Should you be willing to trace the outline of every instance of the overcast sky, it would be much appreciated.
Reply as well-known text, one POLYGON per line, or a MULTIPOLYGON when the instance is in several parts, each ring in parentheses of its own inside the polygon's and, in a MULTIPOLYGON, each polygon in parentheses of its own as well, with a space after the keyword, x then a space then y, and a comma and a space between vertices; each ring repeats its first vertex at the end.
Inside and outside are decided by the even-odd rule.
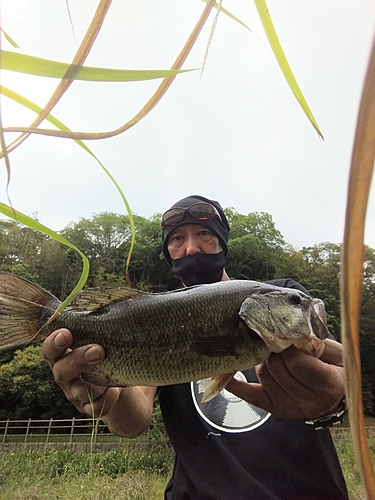
MULTIPOLYGON (((115 138, 87 143, 120 184, 134 212, 146 217, 165 210, 178 199, 191 194, 200 194, 217 200, 225 207, 233 207, 239 213, 262 211, 270 213, 287 242, 298 248, 326 241, 342 242, 348 175, 359 101, 370 48, 375 30, 375 1, 368 0, 269 0, 267 4, 282 45, 293 71, 325 138, 321 140, 301 110, 284 79, 269 47, 252 0, 224 0, 223 5, 251 28, 251 32, 224 15, 220 15, 202 78, 199 71, 178 76, 166 95, 154 110, 135 127, 115 138)), ((71 140, 32 136, 10 155, 12 176, 9 193, 14 207, 29 215, 37 212, 40 222, 57 231, 72 221, 105 211, 125 213, 125 207, 114 186, 95 161, 71 140)), ((133 69, 169 69, 206 5, 199 0, 113 0, 102 30, 85 64, 92 66, 133 69)), ((67 62, 71 62, 98 4, 92 0, 69 0, 74 34, 64 0, 1 0, 1 25, 26 54, 67 62)), ((159 84, 158 81, 114 84, 75 82, 52 113, 74 131, 105 131, 117 128, 139 111, 159 84)), ((43 107, 59 81, 3 71, 2 83, 43 107)), ((2 96, 1 100, 3 125, 29 125, 35 115, 2 96)), ((212 16, 183 68, 201 68, 213 20, 212 16)), ((372 188, 366 228, 366 243, 375 248, 375 196, 372 188)), ((3 160, 0 171, 0 201, 7 203, 5 165, 3 160)), ((15 50, 3 39, 3 49, 15 50)), ((16 136, 7 134, 7 143, 16 136)))

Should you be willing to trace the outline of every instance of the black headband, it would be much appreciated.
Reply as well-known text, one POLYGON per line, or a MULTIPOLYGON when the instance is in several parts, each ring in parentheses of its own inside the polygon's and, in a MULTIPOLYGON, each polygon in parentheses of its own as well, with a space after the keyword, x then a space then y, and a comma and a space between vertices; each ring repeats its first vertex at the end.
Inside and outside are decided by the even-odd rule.
POLYGON ((187 211, 185 213, 182 219, 173 226, 164 226, 162 232, 162 248, 163 254, 168 263, 171 264, 170 257, 167 247, 169 236, 175 229, 183 225, 190 224, 197 224, 207 228, 217 237, 224 252, 225 255, 228 250, 228 238, 230 230, 230 226, 221 206, 218 202, 198 195, 191 195, 176 202, 171 208, 179 207, 182 208, 187 208, 195 203, 204 202, 209 204, 215 207, 219 213, 221 220, 216 217, 212 217, 205 220, 199 220, 195 218, 187 211))

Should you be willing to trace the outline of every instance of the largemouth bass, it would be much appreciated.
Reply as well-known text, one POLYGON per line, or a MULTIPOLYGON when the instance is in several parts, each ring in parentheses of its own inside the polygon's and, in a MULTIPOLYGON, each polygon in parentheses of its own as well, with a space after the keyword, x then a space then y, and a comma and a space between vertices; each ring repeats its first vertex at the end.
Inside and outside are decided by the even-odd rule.
POLYGON ((318 299, 314 299, 299 291, 246 280, 236 280, 196 286, 165 293, 147 293, 131 289, 84 289, 65 310, 51 318, 61 303, 58 299, 37 285, 13 274, 0 272, 0 349, 24 345, 42 340, 57 328, 66 327, 73 333, 74 347, 95 343, 102 344, 106 354, 105 360, 82 375, 90 383, 103 386, 162 385, 175 384, 216 377, 207 387, 206 401, 221 390, 235 372, 252 367, 266 360, 272 350, 278 352, 293 344, 316 356, 323 348, 323 340, 329 334, 325 325, 324 304, 318 299))

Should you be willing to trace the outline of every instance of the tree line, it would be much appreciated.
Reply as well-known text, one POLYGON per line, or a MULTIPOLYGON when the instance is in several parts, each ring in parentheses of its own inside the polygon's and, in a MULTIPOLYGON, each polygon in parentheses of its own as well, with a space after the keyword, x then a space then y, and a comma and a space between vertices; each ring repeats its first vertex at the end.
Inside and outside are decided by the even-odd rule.
MULTIPOLYGON (((233 208, 226 208, 225 212, 231 226, 226 267, 229 277, 262 281, 277 278, 292 278, 304 285, 312 296, 318 297, 325 301, 329 330, 340 341, 340 304, 339 289, 341 244, 326 242, 298 250, 286 242, 280 231, 276 228, 271 215, 264 212, 252 212, 246 215, 237 213, 233 208)), ((42 358, 39 346, 27 346, 22 349, 0 351, 0 419, 51 418, 70 418, 78 415, 77 411, 65 398, 61 390, 54 382, 48 365, 42 358)), ((63 301, 78 282, 82 267, 81 258, 77 253, 48 237, 14 221, 0 220, 0 270, 14 273, 41 285, 63 301)), ((104 212, 89 218, 83 218, 66 226, 60 234, 85 253, 90 262, 90 270, 87 287, 108 286, 129 286, 125 276, 125 265, 130 246, 131 232, 128 216, 104 212)), ((181 286, 180 280, 172 275, 161 253, 161 238, 160 213, 148 218, 135 215, 136 238, 129 269, 129 275, 132 287, 153 292, 172 290, 181 286)), ((364 407, 367 414, 375 416, 375 286, 375 250, 366 246, 360 331, 361 335, 360 347, 361 351, 364 407)))

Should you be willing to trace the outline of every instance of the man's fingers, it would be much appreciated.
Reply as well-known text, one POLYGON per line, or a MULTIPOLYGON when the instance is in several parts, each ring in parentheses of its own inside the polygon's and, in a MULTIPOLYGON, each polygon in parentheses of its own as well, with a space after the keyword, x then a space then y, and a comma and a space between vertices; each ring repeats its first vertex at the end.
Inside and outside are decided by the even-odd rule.
POLYGON ((83 380, 81 375, 95 365, 101 362, 105 358, 105 353, 102 346, 95 344, 91 344, 82 346, 72 349, 73 337, 69 330, 63 328, 54 332, 45 339, 42 346, 42 352, 44 357, 51 367, 56 383, 61 387, 69 401, 76 406, 79 411, 96 417, 108 413, 118 399, 120 393, 118 388, 91 385, 83 380))
POLYGON ((333 376, 336 377, 337 367, 325 362, 326 357, 329 351, 329 347, 327 346, 321 359, 310 355, 292 346, 278 355, 272 354, 265 364, 269 373, 283 386, 287 384, 291 396, 295 395, 296 388, 304 386, 306 389, 318 395, 323 387, 333 376))
POLYGON ((323 362, 338 366, 343 367, 343 346, 339 343, 335 341, 330 339, 325 339, 325 349, 320 359, 323 362))
POLYGON ((248 383, 234 379, 227 384, 226 389, 242 399, 280 417, 287 418, 312 418, 329 413, 337 406, 344 392, 344 376, 341 364, 341 346, 334 341, 328 341, 322 360, 291 347, 279 354, 272 353, 267 361, 257 366, 256 371, 260 384, 248 383))
POLYGON ((75 348, 56 361, 53 367, 53 371, 56 382, 63 387, 73 382, 92 366, 97 364, 103 360, 105 355, 103 347, 95 344, 93 345, 87 345, 75 348))
POLYGON ((234 378, 232 378, 225 388, 230 392, 242 399, 252 404, 269 412, 272 412, 273 407, 272 402, 268 396, 265 392, 260 384, 256 383, 250 383, 234 378))
POLYGON ((80 379, 75 383, 71 386, 69 393, 69 399, 76 404, 84 405, 93 403, 94 401, 103 396, 107 389, 107 387, 99 386, 93 386, 80 379))
POLYGON ((52 369, 56 361, 64 355, 66 351, 71 345, 73 340, 72 335, 69 330, 65 329, 61 329, 51 333, 45 340, 42 345, 42 352, 43 356, 46 360, 52 369))
POLYGON ((113 407, 118 400, 120 396, 121 388, 113 387, 108 388, 106 387, 101 395, 92 400, 82 404, 82 412, 91 416, 98 417, 105 416, 113 407))
MULTIPOLYGON (((101 362, 105 356, 104 350, 102 346, 95 344, 91 344, 78 347, 74 349, 70 349, 73 340, 71 332, 66 329, 61 329, 52 333, 44 342, 42 346, 43 355, 51 367, 56 382, 64 391, 71 401, 78 399, 82 401, 82 391, 86 391, 90 385, 83 382, 80 378, 81 374, 92 366, 101 362), (79 397, 71 391, 79 390, 79 397)), ((105 391, 100 387, 98 394, 94 395, 96 397, 101 395, 105 391)), ((88 398, 83 401, 88 401, 88 398)))

